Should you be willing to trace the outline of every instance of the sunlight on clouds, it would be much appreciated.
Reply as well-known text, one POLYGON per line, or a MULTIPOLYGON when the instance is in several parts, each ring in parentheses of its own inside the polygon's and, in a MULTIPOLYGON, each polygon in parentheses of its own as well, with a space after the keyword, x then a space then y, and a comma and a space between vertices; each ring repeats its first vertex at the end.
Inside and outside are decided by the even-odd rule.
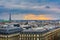
MULTIPOLYGON (((45 14, 41 14, 37 15, 33 14, 12 14, 11 18, 12 17, 11 19, 14 20, 55 20, 59 19, 60 14, 59 16, 54 15, 53 17, 53 15, 45 14)), ((0 19, 3 19, 8 20, 9 18, 9 14, 4 14, 0 15, 1 18, 0 19)))
POLYGON ((24 20, 52 20, 52 18, 48 17, 47 16, 42 14, 43 15, 36 15, 32 14, 28 14, 24 16, 24 20))
MULTIPOLYGON (((5 12, 9 14, 10 12, 12 12, 12 14, 14 14, 14 13, 18 13, 19 15, 17 15, 15 14, 15 15, 12 15, 12 19, 14 19, 14 20, 18 19, 18 20, 25 19, 25 20, 51 20, 51 19, 60 19, 60 14, 59 13, 60 13, 60 5, 59 4, 60 4, 60 1, 54 0, 53 1, 52 0, 0 0, 0 12, 2 14, 2 13, 5 13, 5 12), (50 16, 50 17, 48 17, 50 13, 53 17, 50 16), (48 14, 48 16, 42 14, 48 14), (27 14, 22 16, 22 14, 27 14), (29 13, 33 13, 33 14, 29 14, 29 13), (37 14, 37 15, 34 15, 34 14, 37 14), (41 14, 41 15, 38 15, 38 14, 41 14), (56 16, 58 16, 57 18, 56 16), (58 14, 58 15, 55 14, 58 14), (47 6, 49 6, 47 7, 47 6), (11 11, 11 10, 13 10, 11 11), (53 17, 55 17, 53 18, 53 17), (49 7, 49 8, 48 8, 49 7), (54 16, 53 15, 54 15, 54 16), (58 15, 59 15, 59 16, 58 15), (24 17, 24 18, 23 17, 24 17), (59 17, 59 18, 58 18, 59 17)), ((0 17, 0 18, 9 19, 7 17, 5 18, 5 15, 3 15, 3 17, 0 17)))
POLYGON ((38 18, 40 20, 52 20, 52 18, 50 17, 45 16, 47 15, 39 15, 38 18))

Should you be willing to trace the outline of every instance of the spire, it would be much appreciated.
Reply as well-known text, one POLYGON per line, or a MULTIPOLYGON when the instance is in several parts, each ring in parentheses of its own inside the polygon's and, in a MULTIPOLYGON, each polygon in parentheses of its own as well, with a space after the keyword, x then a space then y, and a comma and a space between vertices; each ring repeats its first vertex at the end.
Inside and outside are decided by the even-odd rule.
POLYGON ((9 22, 11 22, 11 13, 9 13, 9 22))

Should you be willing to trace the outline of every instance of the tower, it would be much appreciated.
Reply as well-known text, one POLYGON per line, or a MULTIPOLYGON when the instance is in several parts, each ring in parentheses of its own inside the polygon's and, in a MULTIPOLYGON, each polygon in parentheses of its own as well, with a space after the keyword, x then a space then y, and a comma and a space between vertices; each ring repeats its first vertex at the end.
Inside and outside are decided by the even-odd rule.
POLYGON ((9 22, 11 22, 11 13, 9 13, 9 22))

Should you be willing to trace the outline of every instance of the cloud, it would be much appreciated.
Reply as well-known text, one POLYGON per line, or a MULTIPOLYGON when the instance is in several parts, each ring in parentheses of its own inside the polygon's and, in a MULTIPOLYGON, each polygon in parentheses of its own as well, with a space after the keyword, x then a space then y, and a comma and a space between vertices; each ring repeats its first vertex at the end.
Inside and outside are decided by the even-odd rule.
MULTIPOLYGON (((60 19, 60 15, 50 14, 41 14, 37 15, 32 13, 28 14, 12 14, 11 19, 14 20, 56 20, 60 19), (54 15, 54 16, 53 17, 53 15, 54 15)), ((3 13, 2 15, 1 13, 0 19, 10 20, 9 19, 9 14, 7 13, 3 13)))
POLYGON ((22 11, 27 13, 27 12, 32 12, 33 11, 34 14, 36 12, 37 13, 39 12, 40 13, 40 12, 44 12, 44 11, 48 13, 48 12, 50 12, 54 14, 53 12, 60 13, 60 11, 59 11, 60 9, 57 7, 53 5, 28 5, 28 4, 20 4, 20 5, 16 5, 16 4, 7 4, 4 6, 4 9, 7 9, 7 11, 12 12, 10 10, 13 10, 13 12, 16 12, 17 11, 18 12, 22 10, 22 11), (50 8, 46 8, 46 6, 49 6, 50 8), (15 9, 16 11, 14 11, 15 9), (17 10, 18 10, 18 11, 17 10), (29 10, 29 11, 28 11, 29 10), (35 11, 35 12, 34 12, 35 11))
MULTIPOLYGON (((11 19, 14 20, 25 20, 23 19, 26 14, 11 14, 11 19)), ((8 13, 4 13, 0 15, 0 19, 9 20, 9 14, 8 13)))
POLYGON ((22 9, 26 10, 24 9, 31 10, 29 9, 33 10, 37 10, 37 11, 41 10, 48 11, 52 11, 59 12, 60 8, 59 10, 58 6, 49 4, 50 5, 44 4, 45 5, 40 5, 36 3, 27 3, 29 2, 25 3, 27 2, 23 2, 19 4, 10 3, 6 3, 5 6, 4 4, 5 8, 14 9, 12 8, 16 9, 19 8, 17 9, 22 9), (51 7, 49 9, 45 7, 47 6, 51 7))
POLYGON ((48 15, 41 14, 39 15, 32 14, 28 14, 24 16, 24 20, 56 20, 56 18, 52 17, 54 16, 48 15))
POLYGON ((5 6, 6 8, 13 9, 14 8, 15 9, 19 8, 18 9, 30 10, 34 10, 41 11, 39 10, 46 11, 51 11, 55 12, 60 13, 59 9, 60 10, 58 7, 57 7, 50 5, 40 5, 42 6, 37 5, 33 5, 29 4, 31 5, 26 4, 22 4, 18 5, 14 4, 6 4, 5 6), (49 6, 51 8, 46 8, 46 6, 49 6))
MULTIPOLYGON (((59 0, 54 0, 52 1, 52 0, 0 0, 0 5, 4 7, 0 8, 0 13, 3 13, 6 12, 6 13, 10 13, 11 11, 12 13, 19 13, 19 14, 23 14, 24 13, 24 14, 29 14, 29 13, 32 13, 32 14, 39 14, 40 15, 40 14, 44 14, 45 15, 45 14, 48 14, 48 15, 50 14, 53 16, 55 14, 55 16, 53 17, 55 19, 55 16, 58 16, 59 17, 58 15, 60 15, 59 13, 60 13, 60 6, 59 3, 60 3, 60 1, 59 0), (47 8, 48 5, 50 8, 47 8), (3 9, 1 10, 1 9, 3 9), (57 15, 56 15, 57 14, 57 15)), ((13 17, 14 19, 23 19, 23 18, 18 18, 21 17, 21 15, 18 15, 18 16, 17 15, 13 15, 13 17), (17 17, 16 16, 17 16, 17 17), (16 18, 15 18, 16 17, 16 18)), ((57 17, 56 18, 57 19, 57 17)), ((58 18, 59 19, 59 18, 58 18)))
POLYGON ((24 20, 24 15, 27 15, 25 14, 13 14, 12 16, 12 20, 24 20))
POLYGON ((33 9, 41 9, 44 8, 46 5, 56 6, 57 5, 54 0, 54 2, 53 1, 50 1, 50 0, 48 1, 48 0, 0 0, 0 4, 5 6, 6 8, 24 8, 24 9, 29 9, 30 8, 32 9, 33 8, 33 9), (50 2, 47 4, 47 2, 50 2), (52 2, 53 2, 53 3, 52 2), (52 4, 52 5, 51 4, 52 4), (56 5, 55 5, 56 4, 56 5))

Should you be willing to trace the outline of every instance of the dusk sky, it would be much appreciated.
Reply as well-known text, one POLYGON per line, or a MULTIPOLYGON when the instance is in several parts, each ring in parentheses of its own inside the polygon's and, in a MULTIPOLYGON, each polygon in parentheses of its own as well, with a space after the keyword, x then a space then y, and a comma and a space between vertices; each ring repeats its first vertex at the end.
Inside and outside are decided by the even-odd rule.
POLYGON ((22 20, 30 18, 32 18, 30 19, 36 18, 33 20, 38 19, 40 20, 41 18, 44 19, 44 18, 48 19, 48 18, 52 20, 60 20, 60 0, 0 0, 0 19, 3 19, 8 20, 9 17, 8 16, 10 12, 12 15, 12 20, 22 20), (27 16, 27 17, 26 18, 26 16, 27 16))

